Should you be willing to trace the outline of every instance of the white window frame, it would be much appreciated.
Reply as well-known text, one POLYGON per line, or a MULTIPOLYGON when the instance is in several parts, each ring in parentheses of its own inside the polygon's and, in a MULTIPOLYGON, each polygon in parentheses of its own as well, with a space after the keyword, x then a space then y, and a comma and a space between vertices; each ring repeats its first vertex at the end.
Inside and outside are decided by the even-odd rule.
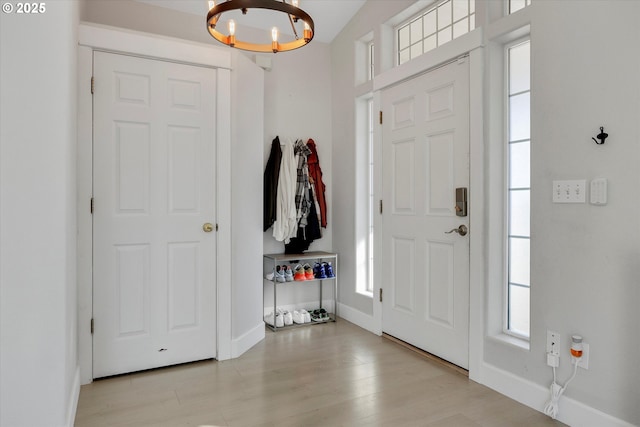
MULTIPOLYGON (((527 36, 505 44, 503 48, 504 68, 504 148, 504 166, 503 170, 504 182, 504 210, 503 217, 504 219, 503 230, 505 250, 504 249, 503 294, 503 333, 510 336, 527 341, 530 341, 530 329, 528 335, 520 333, 514 330, 510 329, 510 293, 511 279, 509 270, 510 264, 510 238, 512 237, 510 233, 510 208, 509 197, 511 189, 510 180, 510 146, 514 141, 510 141, 510 98, 511 96, 509 87, 510 77, 510 49, 524 43, 530 43, 530 38, 527 36)), ((529 305, 531 297, 531 282, 529 277, 529 305)), ((529 231, 528 241, 531 247, 531 232, 529 231)), ((529 142, 531 148, 531 135, 529 135, 529 142)), ((531 93, 531 83, 528 92, 531 93)), ((529 184, 529 192, 531 191, 530 182, 529 184)), ((531 259, 529 254, 529 265, 531 259)))
POLYGON ((375 230, 374 226, 375 214, 375 181, 374 158, 374 142, 375 122, 374 101, 372 97, 367 99, 367 104, 368 118, 367 122, 368 130, 367 136, 368 184, 368 194, 369 198, 368 209, 367 260, 367 275, 365 293, 373 295, 374 288, 374 252, 375 230))
POLYGON ((367 45, 367 59, 368 71, 367 80, 369 81, 373 80, 375 72, 375 46, 373 41, 370 41, 367 45))
POLYGON ((367 93, 356 99, 356 167, 355 212, 356 264, 356 280, 355 289, 356 293, 373 299, 374 283, 374 265, 373 254, 374 242, 375 196, 374 192, 375 178, 373 171, 375 119, 373 93, 367 93))

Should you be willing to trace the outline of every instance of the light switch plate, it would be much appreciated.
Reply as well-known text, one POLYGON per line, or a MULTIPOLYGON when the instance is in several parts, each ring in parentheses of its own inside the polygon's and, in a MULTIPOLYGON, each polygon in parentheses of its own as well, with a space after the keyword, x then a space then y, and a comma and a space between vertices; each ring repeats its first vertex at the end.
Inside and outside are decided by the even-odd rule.
POLYGON ((553 203, 586 203, 586 180, 558 180, 553 182, 553 203))

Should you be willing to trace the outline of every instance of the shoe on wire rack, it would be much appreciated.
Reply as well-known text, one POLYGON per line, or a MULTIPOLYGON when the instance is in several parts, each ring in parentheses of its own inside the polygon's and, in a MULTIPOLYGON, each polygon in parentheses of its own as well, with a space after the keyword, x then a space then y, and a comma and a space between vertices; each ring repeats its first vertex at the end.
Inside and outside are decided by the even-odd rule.
POLYGON ((314 274, 313 270, 309 264, 305 264, 304 266, 305 276, 306 280, 314 280, 314 274))
POLYGON ((316 279, 323 279, 327 278, 323 265, 319 263, 315 263, 314 267, 313 268, 314 275, 316 279))
POLYGON ((303 309, 300 309, 299 312, 303 319, 303 323, 309 323, 311 322, 311 318, 310 314, 307 310, 303 309))
POLYGON ((275 326, 274 323, 274 313, 270 313, 264 317, 264 321, 268 324, 272 326, 279 327, 283 327, 284 325, 284 319, 283 314, 277 311, 275 315, 275 326))
POLYGON ((282 270, 284 271, 284 275, 286 282, 290 282, 294 280, 293 273, 291 267, 287 265, 282 265, 282 270))
POLYGON ((285 274, 281 267, 282 266, 276 266, 275 274, 275 278, 277 282, 283 283, 286 281, 285 274))
POLYGON ((293 276, 295 281, 304 281, 306 280, 305 271, 301 264, 297 264, 294 269, 294 271, 293 276))
POLYGON ((328 314, 325 309, 321 308, 319 309, 314 310, 311 314, 311 318, 313 321, 320 322, 324 322, 330 320, 330 318, 328 314))
POLYGON ((294 310, 292 314, 293 322, 297 324, 301 324, 305 323, 303 314, 299 311, 298 310, 294 310))
POLYGON ((309 313, 310 315, 310 320, 313 322, 320 322, 320 316, 318 312, 318 310, 314 310, 309 313))
POLYGON ((322 265, 324 268, 325 273, 328 279, 329 278, 334 278, 335 276, 331 263, 332 262, 323 262, 322 265))
POLYGON ((292 325, 293 323, 293 317, 291 312, 285 310, 283 313, 283 317, 284 325, 287 326, 292 325))

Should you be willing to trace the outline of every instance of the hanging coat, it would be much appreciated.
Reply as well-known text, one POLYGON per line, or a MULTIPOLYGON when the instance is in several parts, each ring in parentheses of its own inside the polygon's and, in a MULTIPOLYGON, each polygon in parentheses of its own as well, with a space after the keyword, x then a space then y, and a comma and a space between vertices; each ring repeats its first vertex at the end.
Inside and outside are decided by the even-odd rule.
MULTIPOLYGON (((295 196, 295 200, 297 212, 298 226, 304 228, 307 224, 309 214, 311 205, 309 194, 310 183, 309 182, 309 170, 307 164, 307 157, 310 153, 310 150, 302 140, 297 140, 294 149, 294 151, 298 160, 297 173, 297 183, 295 196)), ((294 237, 298 234, 296 233, 289 237, 294 237)))
POLYGON ((297 162, 293 150, 293 144, 291 140, 287 139, 284 144, 277 188, 276 219, 273 225, 273 235, 276 240, 288 243, 291 236, 294 236, 297 230, 297 226, 295 196, 297 180, 297 162))
POLYGON ((327 228, 327 208, 325 195, 326 187, 322 180, 322 171, 320 167, 318 154, 313 139, 309 139, 306 146, 310 149, 310 153, 307 159, 310 180, 314 186, 316 201, 318 204, 320 211, 319 213, 320 217, 320 224, 323 228, 327 228))
POLYGON ((312 191, 309 189, 310 207, 310 212, 308 218, 308 224, 304 227, 298 227, 296 237, 291 238, 289 243, 285 245, 285 254, 301 254, 307 250, 308 250, 312 242, 322 237, 314 200, 313 199, 312 191))
POLYGON ((265 232, 272 226, 276 219, 277 197, 277 191, 282 153, 279 137, 277 135, 272 142, 270 154, 264 173, 263 196, 263 226, 265 232))

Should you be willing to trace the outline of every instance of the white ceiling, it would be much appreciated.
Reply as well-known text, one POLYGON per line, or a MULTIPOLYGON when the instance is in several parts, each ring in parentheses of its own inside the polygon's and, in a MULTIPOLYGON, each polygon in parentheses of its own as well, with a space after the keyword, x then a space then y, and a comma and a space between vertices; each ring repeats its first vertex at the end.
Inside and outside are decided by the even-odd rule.
MULTIPOLYGON (((314 21, 315 27, 314 40, 326 43, 330 43, 367 0, 300 0, 299 7, 309 14, 314 21)), ((207 0, 134 0, 139 2, 167 8, 200 16, 205 22, 208 9, 207 0)), ((236 19, 238 24, 265 30, 270 30, 274 25, 258 13, 251 13, 236 19)), ((279 31, 286 33, 288 28, 284 25, 279 31)))

